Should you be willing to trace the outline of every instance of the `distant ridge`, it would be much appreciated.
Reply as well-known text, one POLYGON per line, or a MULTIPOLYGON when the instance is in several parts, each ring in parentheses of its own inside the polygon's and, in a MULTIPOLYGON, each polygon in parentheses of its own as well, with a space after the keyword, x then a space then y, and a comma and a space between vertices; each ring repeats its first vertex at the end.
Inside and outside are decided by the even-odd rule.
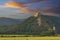
POLYGON ((19 23, 23 21, 23 19, 14 19, 12 18, 0 17, 0 26, 5 26, 14 25, 19 23))

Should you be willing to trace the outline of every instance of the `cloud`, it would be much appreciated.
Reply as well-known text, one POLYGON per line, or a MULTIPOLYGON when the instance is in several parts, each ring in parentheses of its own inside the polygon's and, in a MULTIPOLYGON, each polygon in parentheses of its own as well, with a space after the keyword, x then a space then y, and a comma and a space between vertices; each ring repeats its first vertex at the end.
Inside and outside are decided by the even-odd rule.
POLYGON ((20 10, 17 10, 17 12, 24 13, 33 13, 37 12, 37 11, 33 9, 34 10, 30 9, 24 9, 20 10))
POLYGON ((29 4, 20 3, 18 2, 10 2, 6 3, 4 5, 0 5, 0 8, 23 8, 29 6, 29 4))
POLYGON ((46 0, 12 0, 15 2, 26 3, 34 3, 44 1, 48 1, 46 0))
POLYGON ((42 9, 42 12, 46 13, 45 14, 47 13, 50 14, 48 13, 56 15, 60 15, 60 5, 51 5, 50 8, 48 7, 42 9))
POLYGON ((19 10, 16 11, 21 13, 34 13, 34 12, 39 12, 39 11, 42 12, 42 14, 47 14, 48 13, 50 15, 50 14, 58 14, 59 15, 60 14, 60 0, 14 0, 10 2, 5 3, 4 5, 0 5, 0 8, 23 8, 19 10), (23 9, 24 8, 24 9, 23 9))
POLYGON ((33 3, 35 4, 31 4, 31 6, 28 6, 28 8, 20 10, 19 11, 19 12, 26 13, 30 13, 37 12, 41 12, 41 14, 46 15, 60 15, 60 0, 35 0, 35 1, 33 0, 32 3, 33 3), (39 2, 35 3, 33 2, 37 1, 39 2), (40 1, 41 1, 41 2, 40 3, 40 1))

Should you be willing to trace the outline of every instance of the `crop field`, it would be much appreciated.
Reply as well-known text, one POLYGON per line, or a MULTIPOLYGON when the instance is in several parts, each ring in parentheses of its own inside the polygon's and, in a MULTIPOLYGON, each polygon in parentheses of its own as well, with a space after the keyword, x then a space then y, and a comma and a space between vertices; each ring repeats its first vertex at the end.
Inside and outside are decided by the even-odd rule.
POLYGON ((0 40, 60 40, 60 37, 0 37, 0 40))

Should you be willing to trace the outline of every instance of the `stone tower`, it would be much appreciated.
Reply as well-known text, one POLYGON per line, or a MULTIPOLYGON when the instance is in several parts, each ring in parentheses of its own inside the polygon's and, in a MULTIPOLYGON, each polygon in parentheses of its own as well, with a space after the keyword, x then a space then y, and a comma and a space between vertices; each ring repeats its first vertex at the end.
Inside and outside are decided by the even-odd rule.
POLYGON ((38 18, 36 19, 39 26, 41 26, 41 16, 39 12, 37 12, 34 14, 35 15, 33 16, 38 18))

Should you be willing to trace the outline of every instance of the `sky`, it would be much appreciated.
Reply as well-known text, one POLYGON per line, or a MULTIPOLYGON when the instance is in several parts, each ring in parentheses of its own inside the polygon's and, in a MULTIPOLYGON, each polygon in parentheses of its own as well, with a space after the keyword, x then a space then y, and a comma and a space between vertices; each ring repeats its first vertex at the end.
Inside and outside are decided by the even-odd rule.
POLYGON ((0 0, 0 17, 4 17, 13 18, 24 19, 33 15, 34 13, 39 12, 43 15, 48 15, 52 16, 50 15, 55 16, 60 16, 60 0, 0 0))

